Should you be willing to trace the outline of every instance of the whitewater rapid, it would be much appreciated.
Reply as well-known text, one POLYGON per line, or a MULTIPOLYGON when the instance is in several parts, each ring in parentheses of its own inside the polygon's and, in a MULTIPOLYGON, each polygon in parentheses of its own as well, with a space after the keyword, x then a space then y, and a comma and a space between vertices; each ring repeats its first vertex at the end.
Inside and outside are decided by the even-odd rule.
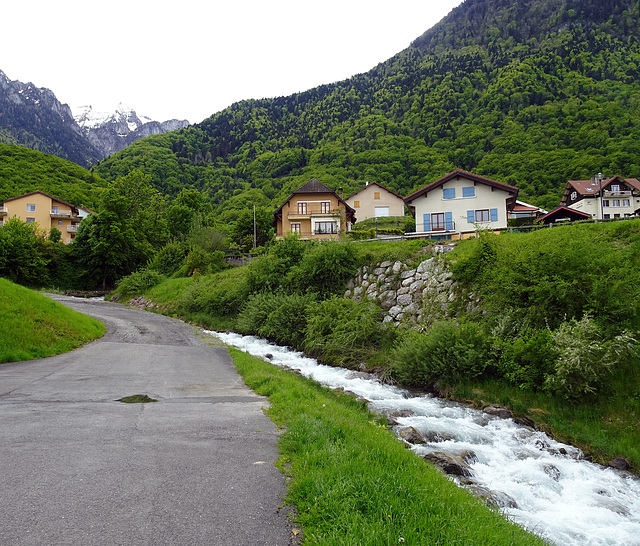
POLYGON ((412 427, 433 442, 411 446, 415 453, 421 456, 437 451, 455 455, 470 451, 476 455, 468 463, 472 470, 474 484, 491 491, 497 500, 504 499, 499 508, 507 517, 556 545, 624 546, 640 545, 640 479, 633 475, 587 462, 579 449, 557 442, 545 434, 517 424, 513 420, 497 418, 486 413, 427 395, 416 396, 401 388, 381 383, 373 376, 341 368, 322 365, 300 353, 256 337, 206 331, 225 343, 268 361, 274 365, 299 370, 301 374, 331 388, 341 388, 367 400, 371 409, 382 414, 399 413, 411 416, 396 418, 396 431, 403 427, 412 427))

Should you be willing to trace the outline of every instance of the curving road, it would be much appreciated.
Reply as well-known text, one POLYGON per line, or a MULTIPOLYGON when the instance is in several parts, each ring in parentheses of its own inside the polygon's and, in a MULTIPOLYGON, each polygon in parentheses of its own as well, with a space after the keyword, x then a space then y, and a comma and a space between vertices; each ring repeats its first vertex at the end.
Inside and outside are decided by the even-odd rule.
POLYGON ((277 455, 277 428, 262 412, 267 403, 244 385, 224 347, 200 336, 196 329, 170 318, 106 302, 51 296, 72 308, 102 320, 109 327, 105 337, 69 353, 45 359, 0 365, 0 545, 285 545, 291 542, 291 530, 282 501, 285 493, 284 478, 274 465, 277 455), (137 393, 158 399, 157 403, 125 404, 116 400, 137 393))

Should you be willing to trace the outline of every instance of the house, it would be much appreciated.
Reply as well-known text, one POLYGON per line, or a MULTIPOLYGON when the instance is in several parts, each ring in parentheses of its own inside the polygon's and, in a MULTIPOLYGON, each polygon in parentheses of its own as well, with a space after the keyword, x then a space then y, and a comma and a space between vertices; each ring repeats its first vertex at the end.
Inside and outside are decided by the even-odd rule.
POLYGON ((536 223, 550 224, 555 223, 570 222, 578 220, 591 220, 591 215, 587 213, 578 211, 565 206, 561 206, 537 219, 536 223))
POLYGON ((589 180, 571 180, 567 182, 560 201, 560 205, 588 214, 594 219, 598 220, 636 216, 640 214, 640 182, 634 178, 625 179, 620 176, 604 179, 600 173, 589 180))
POLYGON ((346 203, 355 210, 359 221, 365 220, 369 218, 390 217, 403 217, 405 208, 404 199, 399 195, 376 182, 366 182, 365 186, 345 199, 346 203))
POLYGON ((516 200, 515 204, 512 209, 508 213, 508 219, 530 219, 534 220, 540 216, 548 213, 548 211, 534 205, 518 200, 516 200))
POLYGON ((6 199, 0 209, 0 226, 8 219, 15 217, 27 223, 37 223, 42 230, 47 233, 54 227, 62 233, 62 241, 68 244, 73 240, 77 232, 79 224, 82 218, 79 214, 78 207, 40 191, 35 191, 18 197, 6 199))
POLYGON ((416 218, 416 232, 425 234, 432 238, 455 240, 474 236, 477 231, 486 229, 490 230, 503 229, 507 227, 508 214, 514 207, 518 193, 518 188, 458 169, 405 197, 404 201, 416 218))
POLYGON ((276 229, 276 237, 282 237, 288 234, 298 234, 303 239, 330 239, 339 237, 343 233, 350 230, 352 224, 356 222, 355 210, 345 202, 343 198, 332 190, 315 179, 311 180, 293 192, 283 205, 274 212, 274 225, 276 229))

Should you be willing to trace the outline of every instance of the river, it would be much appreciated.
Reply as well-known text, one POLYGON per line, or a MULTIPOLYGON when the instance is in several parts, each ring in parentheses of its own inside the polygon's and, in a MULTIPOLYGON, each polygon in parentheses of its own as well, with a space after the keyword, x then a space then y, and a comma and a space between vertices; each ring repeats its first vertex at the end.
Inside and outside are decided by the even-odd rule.
MULTIPOLYGON (((640 545, 640 479, 633 475, 597 465, 585 460, 580 449, 557 442, 545 434, 517 424, 512 419, 502 419, 468 407, 427 395, 416 396, 401 388, 381 383, 373 376, 341 368, 326 366, 300 353, 253 336, 205 331, 227 344, 267 360, 273 364, 299 370, 301 374, 331 388, 341 388, 367 400, 371 409, 381 414, 400 413, 407 417, 396 417, 395 431, 411 426, 431 441, 425 444, 412 444, 411 448, 419 457, 435 451, 455 455, 471 451, 476 455, 467 461, 473 473, 474 487, 490 490, 505 516, 556 545, 640 545)), ((461 485, 465 479, 453 478, 461 485)))

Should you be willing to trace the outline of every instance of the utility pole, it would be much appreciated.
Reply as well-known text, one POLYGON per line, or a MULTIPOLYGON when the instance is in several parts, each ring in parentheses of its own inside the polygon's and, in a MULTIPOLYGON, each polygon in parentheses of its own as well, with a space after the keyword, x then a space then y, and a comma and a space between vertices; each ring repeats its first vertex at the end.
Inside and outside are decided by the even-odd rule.
POLYGON ((256 210, 255 205, 254 203, 253 210, 253 249, 255 252, 256 248, 257 235, 256 224, 256 210))

